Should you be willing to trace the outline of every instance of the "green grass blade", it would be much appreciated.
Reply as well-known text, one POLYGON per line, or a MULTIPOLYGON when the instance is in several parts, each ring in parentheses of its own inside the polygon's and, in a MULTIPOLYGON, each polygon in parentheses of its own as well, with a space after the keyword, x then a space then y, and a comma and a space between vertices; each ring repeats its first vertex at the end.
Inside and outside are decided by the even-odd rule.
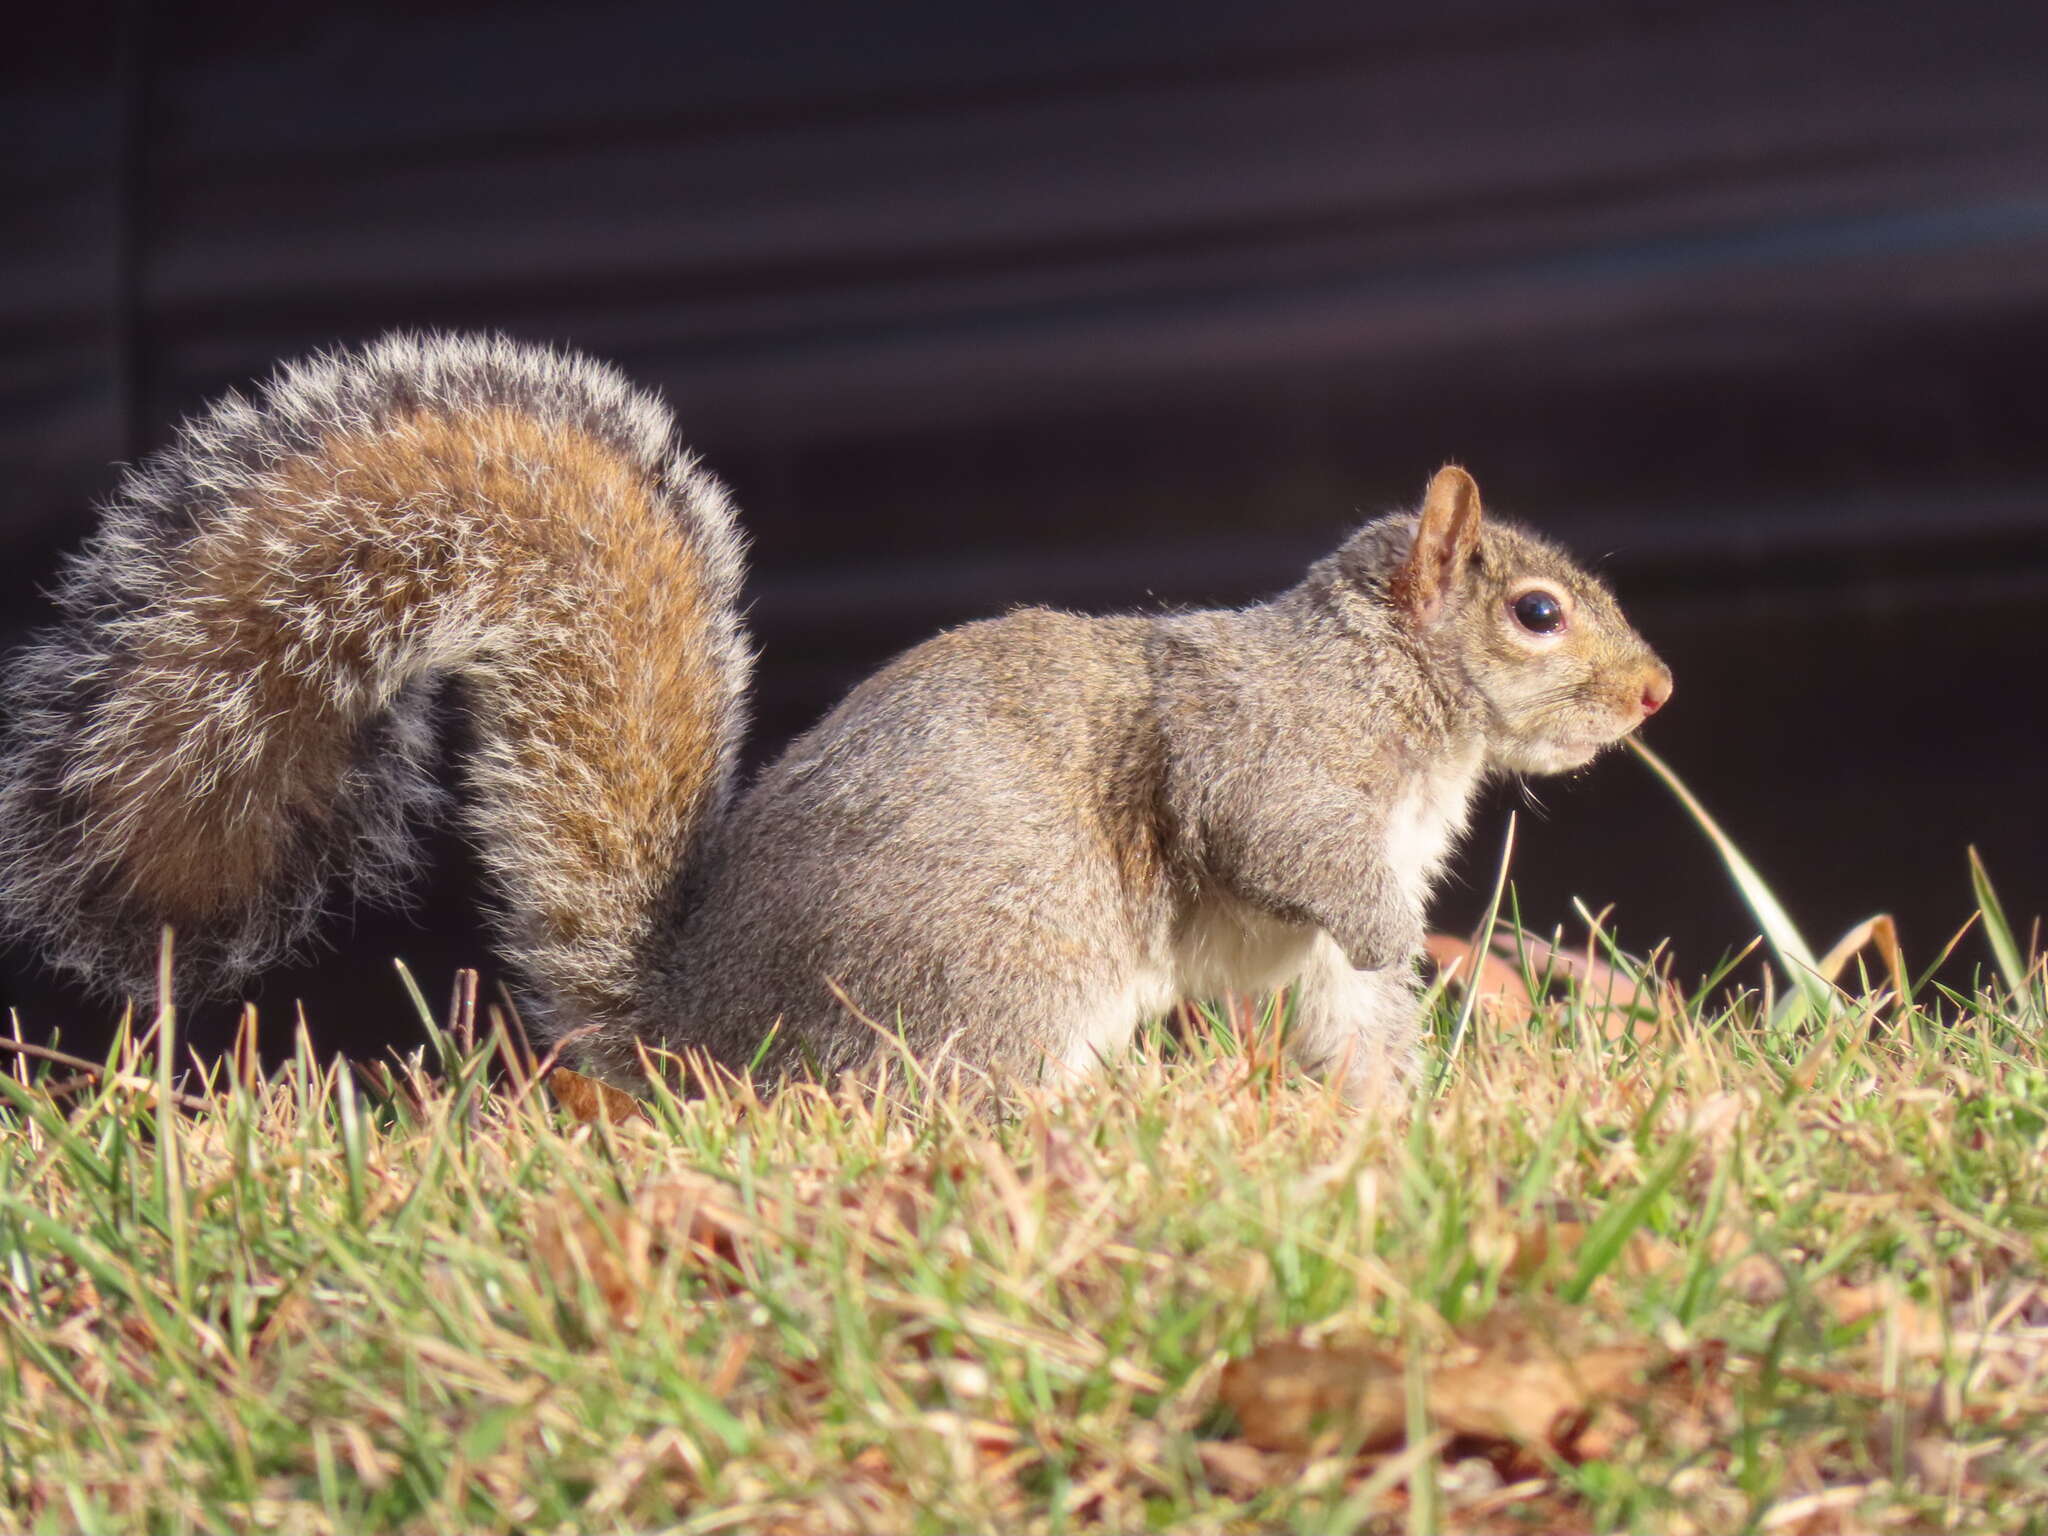
POLYGON ((1464 994, 1451 1041, 1437 1078, 1436 1091, 1440 1093, 1454 1069, 1480 995, 1480 967, 1491 946, 1515 846, 1516 819, 1511 811, 1508 821, 1497 874, 1486 916, 1473 945, 1474 962, 1471 973, 1464 977, 1464 994))
POLYGON ((435 1030, 438 1023, 421 990, 416 979, 403 960, 394 958, 393 965, 402 987, 425 1028, 430 1032, 435 1030))
POLYGON ((1983 925, 2002 979, 2015 999, 2025 998, 2027 988, 2027 964, 1977 849, 1973 845, 1968 852, 1974 898, 1982 915, 1983 925))
POLYGON ((1663 781, 1715 848, 1794 989, 1772 1020, 1774 1027, 1789 1028, 1809 1007, 1827 1012, 1833 991, 1819 976, 1817 957, 1765 880, 1669 766, 1651 750, 1631 738, 1626 745, 1663 781))
POLYGON ((1671 1188, 1692 1158, 1693 1148, 1681 1138, 1672 1143, 1662 1162, 1655 1167, 1631 1196, 1606 1210, 1588 1231, 1579 1252, 1575 1273, 1559 1292, 1564 1300, 1575 1303, 1583 1300, 1597 1278, 1615 1264, 1632 1235, 1643 1226, 1655 1205, 1671 1188))

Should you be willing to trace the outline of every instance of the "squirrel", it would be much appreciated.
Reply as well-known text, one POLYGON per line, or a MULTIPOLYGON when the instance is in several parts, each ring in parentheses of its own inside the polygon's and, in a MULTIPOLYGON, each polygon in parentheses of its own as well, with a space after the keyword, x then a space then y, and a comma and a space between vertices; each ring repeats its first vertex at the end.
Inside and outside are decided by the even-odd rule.
POLYGON ((441 809, 431 766, 439 683, 453 677, 474 725, 461 812, 496 893, 495 932, 527 984, 522 1006, 589 1071, 626 1086, 643 1081, 643 1049, 698 1052, 738 1073, 842 1072, 871 1062, 891 1032, 917 1057, 1006 1078, 1090 1067, 1182 999, 1293 989, 1292 1053, 1364 1098, 1407 1076, 1420 1032, 1415 970, 1429 891, 1486 775, 1570 771, 1621 739, 1669 698, 1672 678, 1599 581, 1542 538, 1484 514, 1474 479, 1454 464, 1435 472, 1416 511, 1370 520, 1280 596, 1241 609, 1095 617, 1030 607, 944 632, 886 664, 742 789, 736 775, 753 656, 741 620, 743 542, 727 492, 677 440, 666 407, 590 358, 490 337, 400 335, 283 367, 250 398, 230 392, 125 476, 57 588, 61 616, 14 663, 0 764, 0 924, 101 993, 151 998, 163 925, 174 928, 179 993, 216 994, 309 938, 339 877, 370 897, 403 898, 419 821, 441 809))

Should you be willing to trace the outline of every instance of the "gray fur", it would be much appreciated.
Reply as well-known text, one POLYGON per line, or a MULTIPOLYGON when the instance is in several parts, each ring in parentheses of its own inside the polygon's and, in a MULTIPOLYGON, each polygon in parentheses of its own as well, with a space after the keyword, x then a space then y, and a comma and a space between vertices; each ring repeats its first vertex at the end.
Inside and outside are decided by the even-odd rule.
MULTIPOLYGON (((898 1029, 916 1054, 1004 1077, 1084 1069, 1181 997, 1295 987, 1297 1053, 1365 1095, 1403 1075, 1414 1041, 1413 967, 1429 891, 1484 774, 1570 768, 1633 728, 1662 669, 1600 584, 1543 541, 1480 517, 1470 478, 1448 468, 1433 481, 1423 512, 1373 521, 1286 594, 1242 610, 1096 618, 1032 609, 947 633, 908 652, 867 681, 728 804, 749 660, 737 616, 741 547, 722 494, 674 444, 662 409, 593 363, 498 342, 399 339, 283 372, 251 405, 233 395, 127 480, 59 595, 66 618, 17 664, 0 817, 6 919, 64 966, 110 988, 142 988, 150 917, 122 905, 119 831, 82 818, 64 767, 107 714, 107 665, 140 627, 181 621, 161 573, 181 541, 341 420, 371 422, 422 396, 452 414, 496 402, 582 427, 661 479, 723 606, 714 646, 722 698, 713 799, 659 894, 641 895, 609 969, 625 979, 617 1006, 572 1008, 544 989, 573 968, 513 922, 507 945, 541 985, 553 1029, 595 1026, 578 1048, 592 1069, 632 1083, 640 1046, 704 1053, 729 1067, 855 1069, 898 1029), (1575 620, 1566 635, 1530 638, 1509 619, 1512 593, 1536 580, 1568 596, 1575 620)), ((429 797, 420 777, 425 667, 416 667, 362 743, 343 814, 294 858, 292 879, 217 933, 183 938, 185 957, 226 975, 267 963, 308 933, 337 872, 381 894, 399 889, 409 866, 405 824, 429 797)), ((535 784, 509 770, 478 773, 471 822, 485 847, 546 834, 535 784)), ((453 647, 443 669, 477 669, 478 647, 453 647)), ((495 867, 506 886, 537 878, 509 858, 495 867)), ((499 658, 497 684, 519 687, 516 665, 499 658)))

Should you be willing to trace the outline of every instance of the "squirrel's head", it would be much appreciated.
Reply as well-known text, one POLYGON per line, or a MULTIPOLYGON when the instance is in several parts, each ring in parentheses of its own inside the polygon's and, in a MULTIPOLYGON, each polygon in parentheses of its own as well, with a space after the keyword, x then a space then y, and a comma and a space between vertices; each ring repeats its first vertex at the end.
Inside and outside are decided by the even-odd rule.
POLYGON ((1431 479, 1418 515, 1380 520, 1360 531, 1338 554, 1337 567, 1387 606, 1421 651, 1459 673, 1486 713, 1487 757, 1496 767, 1516 772, 1553 773, 1577 768, 1617 742, 1665 703, 1673 690, 1671 673, 1630 626, 1607 587, 1554 546, 1518 528, 1484 517, 1477 485, 1464 469, 1448 464, 1431 479))

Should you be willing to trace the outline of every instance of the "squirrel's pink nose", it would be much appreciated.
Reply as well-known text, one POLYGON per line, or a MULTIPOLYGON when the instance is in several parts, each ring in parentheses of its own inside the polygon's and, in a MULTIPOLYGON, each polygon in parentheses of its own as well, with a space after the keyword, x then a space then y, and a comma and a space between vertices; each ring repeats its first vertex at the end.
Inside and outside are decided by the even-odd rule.
POLYGON ((1654 714, 1668 701, 1673 690, 1673 680, 1668 670, 1659 668, 1645 685, 1641 699, 1641 708, 1645 717, 1654 714))

